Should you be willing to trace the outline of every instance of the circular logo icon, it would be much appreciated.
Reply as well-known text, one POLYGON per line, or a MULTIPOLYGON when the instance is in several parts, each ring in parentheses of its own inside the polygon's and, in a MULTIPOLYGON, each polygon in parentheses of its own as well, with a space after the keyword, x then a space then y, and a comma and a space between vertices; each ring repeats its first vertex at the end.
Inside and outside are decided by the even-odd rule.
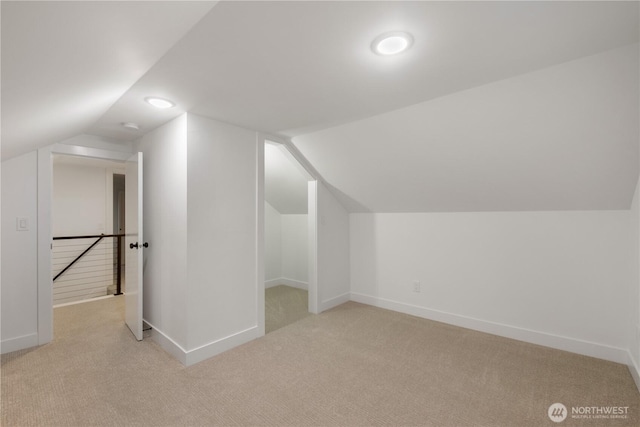
POLYGON ((554 422, 559 423, 565 420, 568 414, 567 409, 562 403, 553 403, 548 409, 548 417, 554 422))

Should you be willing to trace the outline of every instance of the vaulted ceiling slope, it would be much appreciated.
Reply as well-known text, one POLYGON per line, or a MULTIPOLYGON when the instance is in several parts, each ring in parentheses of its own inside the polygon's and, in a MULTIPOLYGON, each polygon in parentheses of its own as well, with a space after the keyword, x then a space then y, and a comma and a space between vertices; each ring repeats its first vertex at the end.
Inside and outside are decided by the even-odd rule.
POLYGON ((3 158, 82 133, 123 140, 133 140, 185 111, 258 130, 286 136, 297 136, 358 120, 636 42, 638 38, 638 3, 630 2, 219 2, 129 2, 2 2, 2 129, 3 158), (411 32, 416 40, 411 50, 396 57, 383 57, 373 54, 369 45, 379 33, 400 29, 411 32), (176 101, 177 106, 160 113, 144 103, 143 98, 154 94, 176 101), (137 122, 142 130, 135 133, 121 128, 123 122, 137 122))
POLYGON ((306 214, 308 211, 308 181, 310 177, 308 174, 286 149, 278 144, 266 143, 265 148, 265 200, 281 214, 306 214))
POLYGON ((215 2, 162 2, 26 1, 1 1, 1 77, 2 159, 7 158, 87 132, 112 106, 133 85, 180 39, 214 6, 215 2))
POLYGON ((353 212, 429 212, 629 209, 638 177, 639 107, 639 44, 634 44, 442 97, 412 106, 292 139, 295 145, 339 194, 343 203, 353 212))

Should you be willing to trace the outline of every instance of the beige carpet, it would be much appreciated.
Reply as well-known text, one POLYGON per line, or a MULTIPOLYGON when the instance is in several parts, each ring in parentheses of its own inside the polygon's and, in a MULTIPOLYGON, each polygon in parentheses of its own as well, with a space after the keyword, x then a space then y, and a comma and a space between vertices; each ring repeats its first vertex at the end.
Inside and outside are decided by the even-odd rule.
POLYGON ((269 333, 298 321, 310 315, 308 311, 308 291, 283 285, 278 285, 265 290, 265 332, 269 333))
POLYGON ((109 299, 55 309, 55 340, 51 344, 2 356, 2 426, 52 426, 128 425, 161 426, 247 425, 299 426, 304 425, 561 426, 639 426, 640 397, 626 366, 479 333, 350 302, 320 315, 309 316, 266 336, 186 369, 150 340, 137 343, 122 321, 122 296, 109 299), (568 420, 556 425, 548 419, 547 408, 556 401, 569 407, 603 405, 629 406, 627 420, 568 420))

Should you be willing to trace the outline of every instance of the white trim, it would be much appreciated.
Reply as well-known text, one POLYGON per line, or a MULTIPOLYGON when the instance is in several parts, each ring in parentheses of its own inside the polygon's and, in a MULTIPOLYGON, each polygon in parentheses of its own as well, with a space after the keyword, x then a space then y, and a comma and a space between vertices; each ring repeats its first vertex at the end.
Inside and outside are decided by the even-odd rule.
POLYGON ((75 156, 86 157, 111 160, 127 161, 134 152, 121 152, 89 147, 74 145, 69 145, 58 143, 51 146, 50 147, 51 152, 58 154, 63 154, 75 156))
POLYGON ((306 282, 281 277, 274 279, 267 280, 263 283, 265 284, 265 289, 273 287, 280 285, 285 285, 291 287, 305 290, 309 290, 309 284, 306 282))
POLYGON ((627 350, 627 355, 628 359, 626 364, 627 364, 629 370, 638 390, 640 393, 640 368, 637 364, 629 350, 627 350))
POLYGON ((228 336, 190 350, 186 350, 167 335, 145 320, 144 322, 151 327, 151 338, 157 343, 166 351, 173 356, 185 366, 189 366, 205 360, 260 337, 258 334, 259 331, 257 326, 253 327, 228 336))
POLYGON ((347 302, 351 300, 351 293, 348 292, 333 298, 324 301, 320 304, 320 308, 321 312, 325 311, 338 306, 347 302))
POLYGON ((280 278, 276 278, 276 279, 265 280, 264 283, 264 285, 265 289, 266 289, 277 286, 281 284, 280 278))
POLYGON ((39 149, 37 156, 38 167, 37 186, 38 215, 37 220, 37 244, 38 274, 37 303, 38 309, 37 326, 38 345, 46 344, 53 340, 53 288, 51 252, 52 238, 52 205, 53 183, 53 167, 52 150, 51 146, 39 149))
POLYGON ((257 336, 265 336, 265 200, 264 196, 265 190, 265 162, 264 158, 265 144, 265 136, 259 133, 256 136, 256 246, 256 305, 257 327, 257 336))
POLYGON ((190 366, 197 363, 212 357, 253 340, 259 337, 258 332, 258 327, 256 326, 250 328, 209 343, 188 351, 186 355, 186 366, 190 366))
POLYGON ((37 323, 38 327, 38 344, 42 345, 52 341, 53 337, 53 293, 51 255, 52 231, 52 205, 53 179, 52 174, 53 166, 52 153, 120 161, 126 161, 131 153, 106 150, 102 149, 57 143, 38 150, 38 216, 37 220, 38 246, 38 289, 37 293, 38 315, 37 323))
POLYGON ((294 163, 298 163, 304 170, 304 174, 308 179, 310 181, 318 180, 323 181, 322 177, 309 161, 302 154, 289 138, 284 138, 268 134, 261 134, 264 142, 279 144, 288 151, 288 155, 295 159, 294 163))
POLYGON ((311 181, 315 179, 306 167, 302 165, 298 159, 291 152, 286 144, 280 142, 272 141, 268 139, 265 140, 265 144, 268 144, 279 150, 282 155, 292 164, 299 173, 303 176, 306 181, 311 181))
POLYGON ((184 365, 186 365, 187 359, 187 352, 182 346, 177 343, 167 335, 158 329, 152 324, 145 320, 144 319, 144 323, 151 327, 151 339, 155 341, 161 348, 170 354, 180 362, 184 365))
POLYGON ((112 295, 107 295, 81 300, 64 303, 58 304, 53 306, 54 309, 57 308, 74 305, 91 302, 111 298, 115 296, 116 295, 110 294, 112 295))
POLYGON ((566 351, 628 365, 628 350, 597 343, 512 326, 426 308, 372 296, 351 292, 351 300, 357 302, 424 318, 457 326, 504 337, 566 351))
POLYGON ((318 200, 317 196, 318 192, 318 181, 308 181, 308 214, 307 216, 308 226, 308 310, 313 314, 319 314, 319 298, 320 290, 318 287, 318 275, 319 275, 318 260, 318 200))
POLYGON ((4 354, 37 346, 39 345, 39 337, 37 332, 30 334, 14 338, 7 339, 0 342, 0 353, 4 354))
POLYGON ((309 290, 309 283, 292 279, 286 278, 285 279, 284 277, 280 279, 282 284, 288 286, 304 290, 309 290))

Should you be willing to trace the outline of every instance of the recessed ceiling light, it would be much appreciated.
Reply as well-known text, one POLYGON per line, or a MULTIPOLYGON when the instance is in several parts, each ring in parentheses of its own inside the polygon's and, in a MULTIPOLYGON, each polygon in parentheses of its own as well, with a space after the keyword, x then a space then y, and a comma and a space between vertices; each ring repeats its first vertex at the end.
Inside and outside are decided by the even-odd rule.
POLYGON ((130 130, 137 131, 140 129, 138 124, 130 122, 126 122, 128 123, 122 123, 122 126, 127 129, 130 130))
POLYGON ((160 98, 154 97, 146 97, 145 101, 154 106, 158 108, 164 109, 173 107, 175 104, 172 102, 168 100, 160 98))
POLYGON ((375 38, 371 46, 373 51, 377 54, 385 56, 398 54, 408 49, 413 44, 413 38, 410 33, 396 31, 382 34, 375 38))

